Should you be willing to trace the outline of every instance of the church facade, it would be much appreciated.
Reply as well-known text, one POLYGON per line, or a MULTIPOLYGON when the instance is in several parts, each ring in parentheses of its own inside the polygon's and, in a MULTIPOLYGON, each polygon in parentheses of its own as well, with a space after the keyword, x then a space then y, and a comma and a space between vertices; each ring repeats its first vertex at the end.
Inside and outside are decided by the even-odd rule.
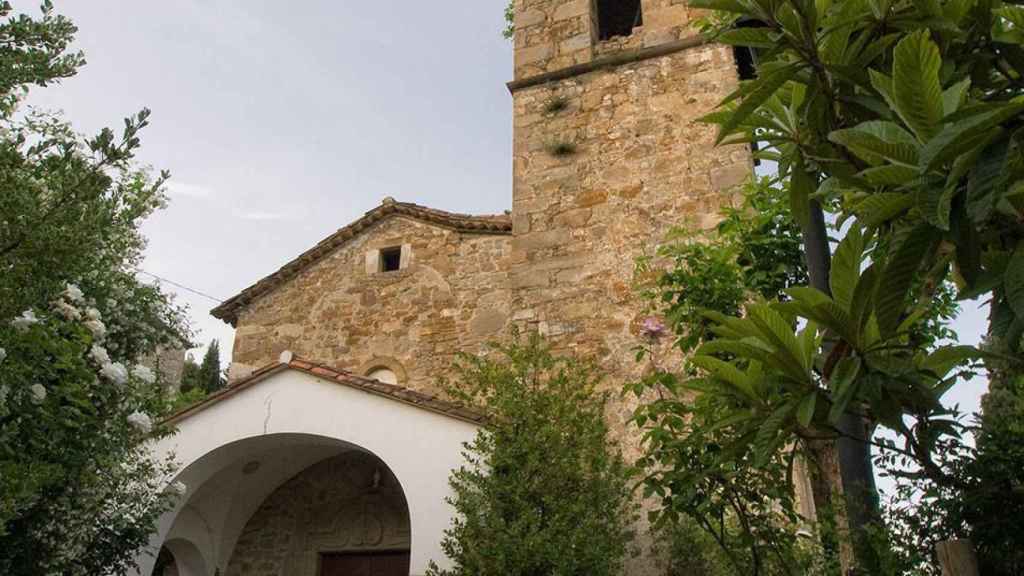
MULTIPOLYGON (((389 199, 215 309, 213 314, 236 327, 230 387, 173 418, 180 432, 157 448, 176 455, 187 490, 177 508, 166 515, 153 545, 161 559, 143 558, 142 573, 251 575, 424 574, 429 561, 446 564, 438 544, 452 514, 445 502, 448 473, 462 463, 461 444, 475 434, 481 418, 443 400, 438 386, 458 352, 483 353, 486 343, 508 337, 513 328, 542 333, 558 350, 596 359, 614 388, 641 375, 633 354, 645 311, 635 292, 635 259, 654 250, 672 226, 686 220, 698 226, 713 226, 720 208, 732 202, 734 188, 752 173, 752 160, 746 147, 714 147, 714 129, 697 121, 734 88, 738 80, 732 48, 706 43, 694 26, 701 13, 680 0, 515 0, 515 67, 509 87, 515 107, 512 210, 494 216, 456 214, 389 199)), ((637 440, 625 425, 632 408, 625 400, 608 414, 628 453, 637 440)))

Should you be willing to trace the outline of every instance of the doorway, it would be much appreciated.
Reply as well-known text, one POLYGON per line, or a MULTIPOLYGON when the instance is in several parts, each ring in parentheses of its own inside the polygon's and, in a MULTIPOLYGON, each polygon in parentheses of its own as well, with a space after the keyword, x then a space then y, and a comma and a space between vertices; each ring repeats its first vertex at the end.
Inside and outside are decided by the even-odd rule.
POLYGON ((408 576, 410 569, 410 553, 406 551, 376 552, 360 553, 329 553, 321 554, 319 576, 408 576))

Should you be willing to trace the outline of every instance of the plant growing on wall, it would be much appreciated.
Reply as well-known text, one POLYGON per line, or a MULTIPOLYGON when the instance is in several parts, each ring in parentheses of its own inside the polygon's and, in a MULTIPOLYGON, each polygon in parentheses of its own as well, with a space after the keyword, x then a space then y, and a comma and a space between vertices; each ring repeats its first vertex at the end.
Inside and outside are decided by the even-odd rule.
POLYGON ((457 514, 441 545, 455 567, 446 571, 433 566, 429 573, 435 576, 494 574, 527 576, 535 574, 612 576, 621 573, 623 560, 630 551, 635 511, 630 486, 631 473, 610 438, 604 415, 606 394, 597 391, 598 376, 586 363, 554 355, 536 335, 528 341, 495 348, 489 355, 480 357, 464 356, 457 366, 458 377, 448 387, 454 398, 487 414, 489 422, 465 448, 468 464, 451 475, 452 497, 450 501, 457 514))

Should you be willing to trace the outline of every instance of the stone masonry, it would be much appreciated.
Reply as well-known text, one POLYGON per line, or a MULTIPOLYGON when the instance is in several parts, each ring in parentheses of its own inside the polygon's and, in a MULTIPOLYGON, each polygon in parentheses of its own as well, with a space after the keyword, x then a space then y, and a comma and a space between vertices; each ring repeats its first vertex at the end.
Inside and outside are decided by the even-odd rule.
MULTIPOLYGON (((480 353, 486 342, 508 336, 511 327, 542 333, 557 349, 597 360, 611 389, 638 378, 644 368, 633 360, 644 309, 635 292, 634 268, 637 257, 652 253, 672 226, 685 221, 707 228, 715 224, 720 208, 733 202, 733 189, 752 173, 751 155, 745 147, 714 147, 714 129, 699 122, 739 82, 731 48, 703 43, 693 25, 699 13, 681 0, 642 0, 643 22, 630 36, 597 41, 597 0, 515 0, 515 79, 509 84, 514 106, 514 182, 511 214, 492 216, 450 214, 389 200, 268 278, 213 311, 237 327, 232 377, 238 377, 273 361, 282 350, 363 375, 380 366, 393 370, 402 386, 435 394, 439 378, 451 374, 452 361, 457 352, 480 353), (402 268, 381 272, 380 250, 401 247, 402 268)), ((632 408, 626 401, 611 408, 610 421, 629 455, 635 452, 638 436, 625 425, 632 408)), ((630 566, 630 573, 651 573, 642 562, 630 566)))
POLYGON ((503 333, 510 319, 510 291, 507 281, 510 249, 509 222, 505 216, 483 218, 494 225, 482 230, 456 230, 448 220, 441 225, 421 218, 439 211, 419 212, 420 206, 403 213, 392 207, 411 206, 390 202, 376 211, 389 213, 331 250, 298 268, 296 273, 237 308, 221 307, 222 315, 230 314, 237 327, 232 366, 233 380, 276 360, 283 350, 290 350, 298 356, 365 375, 378 368, 388 368, 397 374, 399 385, 427 392, 437 391, 438 377, 447 373, 457 351, 478 352, 503 333), (374 259, 387 247, 402 247, 404 267, 396 271, 380 272, 374 259))
POLYGON ((320 553, 340 552, 409 550, 410 532, 408 510, 402 490, 386 465, 373 456, 362 452, 351 451, 312 466, 279 487, 261 506, 248 522, 240 537, 225 572, 226 576, 316 576, 320 553))

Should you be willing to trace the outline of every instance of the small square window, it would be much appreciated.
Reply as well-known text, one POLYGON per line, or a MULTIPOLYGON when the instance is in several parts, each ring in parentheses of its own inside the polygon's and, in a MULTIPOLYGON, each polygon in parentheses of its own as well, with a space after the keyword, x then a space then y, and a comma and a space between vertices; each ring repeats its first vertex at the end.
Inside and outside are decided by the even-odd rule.
POLYGON ((603 41, 618 36, 630 36, 636 27, 643 25, 642 9, 641 0, 597 0, 596 4, 598 27, 598 38, 603 41))
POLYGON ((397 271, 401 269, 402 250, 400 246, 399 247, 395 247, 383 249, 380 252, 380 272, 386 272, 397 271))

